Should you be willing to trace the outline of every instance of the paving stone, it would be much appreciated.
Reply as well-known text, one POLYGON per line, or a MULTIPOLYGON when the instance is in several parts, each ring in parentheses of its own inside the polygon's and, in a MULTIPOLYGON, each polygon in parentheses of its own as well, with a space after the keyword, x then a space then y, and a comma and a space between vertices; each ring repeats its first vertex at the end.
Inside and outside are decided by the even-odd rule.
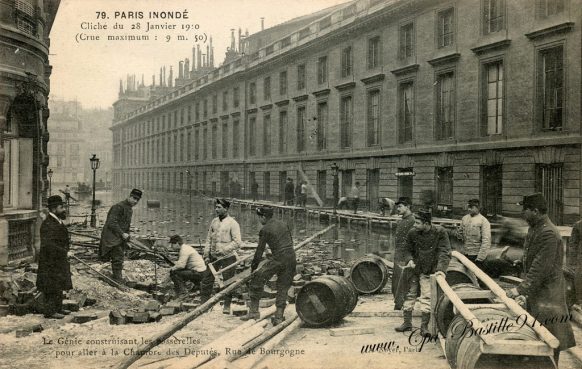
POLYGON ((72 322, 75 323, 81 324, 90 321, 98 319, 98 316, 94 313, 88 313, 84 312, 86 313, 80 313, 73 316, 72 322))

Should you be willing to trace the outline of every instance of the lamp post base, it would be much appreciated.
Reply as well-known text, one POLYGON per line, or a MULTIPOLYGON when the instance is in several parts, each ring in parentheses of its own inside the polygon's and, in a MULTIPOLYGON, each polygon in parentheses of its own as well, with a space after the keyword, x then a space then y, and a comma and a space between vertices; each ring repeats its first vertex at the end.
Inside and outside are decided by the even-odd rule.
POLYGON ((92 228, 96 228, 96 216, 95 211, 93 208, 92 211, 90 219, 90 225, 92 228))

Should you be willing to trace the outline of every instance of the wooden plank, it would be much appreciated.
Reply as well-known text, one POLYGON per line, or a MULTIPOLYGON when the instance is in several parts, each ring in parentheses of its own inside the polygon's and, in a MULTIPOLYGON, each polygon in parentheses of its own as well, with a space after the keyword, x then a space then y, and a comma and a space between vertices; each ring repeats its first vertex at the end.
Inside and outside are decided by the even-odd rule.
POLYGON ((498 279, 503 282, 510 283, 514 285, 518 285, 524 280, 520 278, 512 276, 504 276, 506 275, 498 277, 500 278, 498 279))
POLYGON ((329 332, 331 336, 345 336, 354 335, 371 334, 375 333, 375 328, 373 327, 347 327, 345 328, 337 328, 329 329, 329 332))
MULTIPOLYGON (((463 255, 457 251, 452 251, 451 255, 455 257, 477 276, 505 305, 517 316, 523 316, 527 317, 527 321, 535 321, 533 317, 514 300, 509 298, 501 287, 490 277, 486 274, 473 263, 463 255)), ((552 348, 554 349, 559 347, 559 340, 550 333, 544 326, 537 324, 532 327, 537 334, 552 348)))
MULTIPOLYGON (((430 291, 431 297, 430 301, 431 305, 431 311, 436 313, 436 304, 438 300, 438 285, 436 280, 435 275, 430 275, 430 291)), ((436 320, 436 314, 432 313, 430 319, 429 324, 429 328, 431 335, 435 336, 438 332, 438 328, 436 320)))
MULTIPOLYGON (((358 317, 356 318, 365 317, 402 317, 402 311, 392 310, 394 311, 354 311, 348 315, 351 317, 358 317)), ((420 317, 421 315, 420 311, 413 310, 413 317, 420 317)))
POLYGON ((476 291, 458 291, 456 292, 457 296, 461 299, 473 299, 492 298, 496 296, 490 291, 488 290, 478 290, 476 291))
POLYGON ((553 356, 553 349, 543 342, 539 341, 511 340, 496 340, 494 345, 488 345, 483 342, 480 345, 480 349, 483 354, 515 355, 526 356, 553 356))

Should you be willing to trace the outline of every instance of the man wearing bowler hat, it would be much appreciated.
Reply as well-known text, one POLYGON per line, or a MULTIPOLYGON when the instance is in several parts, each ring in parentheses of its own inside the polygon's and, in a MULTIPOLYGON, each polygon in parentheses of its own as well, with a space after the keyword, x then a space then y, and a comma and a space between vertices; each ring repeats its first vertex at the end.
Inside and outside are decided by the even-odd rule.
MULTIPOLYGON (((204 261, 212 264, 217 271, 226 267, 236 262, 237 258, 236 252, 242 245, 240 227, 236 220, 229 216, 228 212, 230 207, 230 202, 222 198, 217 198, 215 202, 215 212, 217 216, 211 222, 207 236, 206 245, 204 251, 204 261)), ((201 302, 203 303, 207 301, 212 293, 215 277, 211 272, 206 274, 205 278, 201 281, 201 302)), ((231 293, 224 298, 223 313, 230 314, 230 308, 232 297, 231 293)), ((222 273, 223 280, 227 280, 233 278, 236 270, 232 268, 222 273)))
POLYGON ((44 317, 54 319, 61 319, 64 317, 62 308, 63 292, 72 288, 70 265, 68 259, 69 245, 69 234, 66 226, 63 222, 66 217, 65 204, 60 196, 54 195, 47 198, 48 215, 41 225, 40 232, 40 239, 41 241, 36 285, 38 290, 44 294, 45 301, 44 308, 44 317))
POLYGON ((128 198, 112 206, 107 215, 106 221, 102 231, 100 243, 99 255, 102 260, 106 261, 111 260, 113 279, 119 283, 123 283, 123 278, 122 274, 125 248, 130 236, 129 234, 132 217, 132 208, 138 203, 142 196, 142 191, 138 189, 133 189, 129 194, 128 198))
POLYGON ((259 242, 251 266, 251 272, 255 272, 251 279, 249 286, 250 301, 249 308, 249 313, 241 318, 243 320, 256 319, 260 319, 259 308, 259 303, 265 284, 273 275, 277 274, 276 291, 276 311, 272 321, 273 325, 279 324, 285 320, 284 315, 288 291, 292 284, 293 278, 296 272, 296 256, 293 244, 292 234, 287 223, 277 219, 273 219, 273 209, 270 207, 260 207, 256 211, 260 221, 263 226, 259 233, 259 242), (268 245, 272 255, 265 264, 259 268, 259 264, 262 258, 266 245, 268 245))
MULTIPOLYGON (((430 212, 422 210, 419 212, 413 228, 407 233, 406 249, 404 259, 407 263, 407 267, 414 268, 414 273, 410 282, 410 287, 405 299, 403 309, 406 316, 411 313, 417 300, 418 291, 421 294, 418 298, 422 315, 422 321, 420 330, 421 336, 431 336, 428 328, 428 324, 430 320, 431 309, 430 296, 430 275, 433 274, 444 276, 448 267, 451 256, 451 247, 447 232, 440 226, 432 225, 432 217, 430 212)), ((405 320, 404 327, 401 326, 396 328, 397 331, 404 331, 412 329, 411 325, 407 325, 405 320)))
POLYGON ((547 214, 547 203, 542 193, 535 193, 526 196, 517 204, 523 206, 522 215, 529 225, 529 229, 524 244, 523 267, 523 280, 518 286, 507 291, 507 296, 511 298, 526 297, 526 309, 536 320, 547 328, 561 342, 553 354, 557 366, 560 351, 565 350, 576 345, 575 340, 569 318, 569 314, 565 296, 565 281, 562 270, 563 258, 563 250, 561 236, 556 226, 552 223, 547 214))

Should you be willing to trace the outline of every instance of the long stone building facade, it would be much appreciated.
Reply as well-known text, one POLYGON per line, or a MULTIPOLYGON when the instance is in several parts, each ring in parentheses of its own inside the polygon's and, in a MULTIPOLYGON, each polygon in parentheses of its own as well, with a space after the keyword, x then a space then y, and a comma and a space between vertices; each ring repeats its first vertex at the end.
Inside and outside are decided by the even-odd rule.
POLYGON ((47 128, 49 83, 52 68, 49 64, 49 35, 61 0, 2 0, 0 4, 0 257, 0 265, 34 256, 34 249, 39 247, 40 211, 46 201, 48 182, 46 173, 49 162, 47 147, 49 136, 47 128))
MULTIPOLYGON (((356 181, 362 183, 362 200, 373 210, 379 197, 411 196, 415 204, 430 205, 441 214, 452 216, 461 211, 469 198, 480 198, 487 214, 519 215, 521 208, 516 204, 526 192, 542 191, 549 200, 551 218, 560 225, 579 220, 581 203, 581 39, 582 2, 578 0, 408 0, 404 1, 360 0, 321 12, 307 22, 287 23, 284 31, 264 42, 248 42, 246 52, 204 75, 153 99, 117 104, 113 128, 113 188, 125 191, 136 185, 148 191, 232 194, 232 182, 238 181, 247 195, 252 182, 258 182, 260 198, 281 200, 286 177, 307 181, 328 204, 333 200, 333 164, 339 165, 340 191, 343 196, 356 181)), ((270 32, 269 28, 245 39, 250 41, 270 32)))

